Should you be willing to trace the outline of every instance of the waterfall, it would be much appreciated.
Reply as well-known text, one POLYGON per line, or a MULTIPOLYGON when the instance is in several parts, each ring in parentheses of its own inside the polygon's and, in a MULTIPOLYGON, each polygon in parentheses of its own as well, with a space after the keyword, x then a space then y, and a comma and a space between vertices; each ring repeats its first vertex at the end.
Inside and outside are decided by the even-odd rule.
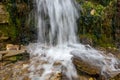
POLYGON ((78 4, 74 1, 76 0, 35 0, 36 8, 36 12, 35 10, 36 15, 36 19, 38 31, 38 42, 33 44, 30 44, 28 49, 29 49, 30 54, 31 58, 31 62, 29 70, 30 70, 30 78, 33 80, 51 80, 50 78, 52 74, 55 75, 58 71, 58 73, 61 72, 67 76, 68 79, 66 80, 75 80, 77 77, 77 73, 75 68, 72 62, 72 59, 73 55, 71 54, 74 54, 80 57, 85 61, 89 62, 89 63, 97 66, 101 68, 101 74, 105 75, 104 74, 108 69, 108 67, 111 72, 114 71, 119 71, 120 73, 120 69, 116 69, 115 64, 118 64, 118 60, 115 57, 111 56, 103 55, 102 52, 96 50, 90 47, 87 49, 85 45, 80 44, 77 40, 76 31, 77 33, 77 28, 76 21, 79 17, 78 4), (106 59, 110 60, 110 62, 107 62, 106 59), (76 52, 77 50, 77 54, 76 52))
POLYGON ((76 19, 79 17, 78 12, 76 8, 77 7, 76 3, 72 0, 36 0, 37 8, 37 18, 38 24, 37 24, 39 31, 39 33, 38 42, 47 43, 52 45, 55 44, 59 45, 57 44, 71 43, 75 43, 77 42, 76 37, 76 29, 77 31, 76 23, 76 19))

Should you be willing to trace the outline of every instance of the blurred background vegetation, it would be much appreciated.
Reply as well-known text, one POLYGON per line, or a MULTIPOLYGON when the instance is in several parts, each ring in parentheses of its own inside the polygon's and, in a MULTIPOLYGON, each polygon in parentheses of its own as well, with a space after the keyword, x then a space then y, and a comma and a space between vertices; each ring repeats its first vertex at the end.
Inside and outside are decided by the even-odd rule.
POLYGON ((90 40, 87 42, 94 46, 110 47, 114 47, 116 46, 117 48, 120 42, 120 25, 118 25, 118 19, 116 18, 120 17, 116 14, 117 12, 117 8, 120 8, 118 7, 117 6, 118 3, 117 0, 77 0, 81 6, 82 7, 81 16, 79 20, 78 21, 78 33, 79 35, 82 42, 86 40, 83 40, 85 39, 90 40))
MULTIPOLYGON (((80 42, 84 44, 89 44, 93 46, 108 47, 120 47, 120 23, 119 25, 120 18, 119 18, 117 13, 119 12, 118 9, 120 7, 116 6, 119 5, 117 0, 77 0, 78 4, 79 3, 81 8, 80 13, 81 16, 80 17, 77 21, 78 25, 78 35, 80 39, 80 42)), ((4 18, 2 18, 0 17, 2 20, 0 23, 0 43, 5 43, 3 42, 18 44, 28 44, 29 42, 33 42, 36 40, 37 32, 36 34, 37 30, 35 26, 34 27, 35 22, 32 16, 30 15, 34 15, 34 11, 33 13, 34 8, 33 7, 35 6, 33 2, 33 0, 2 0, 0 3, 1 7, 3 5, 5 8, 4 12, 6 12, 4 15, 6 14, 8 16, 4 18), (5 19, 6 21, 4 21, 5 19), (7 20, 6 19, 7 17, 7 20)), ((1 13, 3 8, 2 8, 0 12, 0 16, 4 16, 1 13)))

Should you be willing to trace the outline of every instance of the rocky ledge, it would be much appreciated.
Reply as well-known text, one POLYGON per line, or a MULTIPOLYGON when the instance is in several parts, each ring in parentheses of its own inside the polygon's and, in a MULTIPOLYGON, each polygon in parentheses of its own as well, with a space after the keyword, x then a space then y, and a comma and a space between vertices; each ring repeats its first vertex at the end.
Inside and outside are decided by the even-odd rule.
MULTIPOLYGON (((17 54, 7 57, 1 61, 0 62, 0 80, 32 80, 29 78, 30 74, 29 68, 30 64, 29 54, 25 53, 23 54, 17 54)), ((73 63, 74 63, 77 69, 79 76, 77 79, 74 80, 107 80, 103 77, 101 77, 99 70, 100 69, 94 66, 90 66, 90 64, 86 63, 79 58, 75 57, 75 54, 74 56, 73 63)), ((51 75, 48 75, 46 79, 47 80, 68 80, 66 76, 63 73, 62 75, 60 71, 59 73, 55 73, 51 75)), ((116 51, 115 49, 115 51, 111 49, 107 50, 108 51, 103 50, 107 53, 108 52, 110 53, 112 50, 112 53, 118 57, 120 59, 119 57, 120 55, 119 51, 116 51)), ((120 74, 118 74, 112 78, 108 79, 111 80, 120 80, 120 74)), ((55 66, 59 66, 62 65, 58 62, 57 62, 53 65, 55 66)), ((40 64, 45 64, 48 62, 40 61, 40 64)), ((40 71, 42 72, 41 69, 40 71)))

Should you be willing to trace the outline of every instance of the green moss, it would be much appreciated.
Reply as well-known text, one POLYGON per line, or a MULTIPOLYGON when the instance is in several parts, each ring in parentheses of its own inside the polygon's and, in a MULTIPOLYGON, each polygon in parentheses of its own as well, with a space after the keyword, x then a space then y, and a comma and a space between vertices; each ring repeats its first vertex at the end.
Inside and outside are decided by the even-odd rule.
POLYGON ((10 37, 13 41, 15 41, 13 40, 17 37, 16 34, 16 27, 15 29, 14 25, 9 24, 11 25, 6 24, 8 25, 3 24, 1 25, 0 26, 0 30, 2 34, 2 36, 10 37))
POLYGON ((115 47, 114 42, 113 44, 112 39, 108 38, 104 35, 100 36, 102 37, 98 39, 97 38, 94 34, 82 34, 81 33, 80 38, 85 38, 92 39, 93 45, 93 46, 97 47, 97 46, 106 48, 111 47, 115 47))

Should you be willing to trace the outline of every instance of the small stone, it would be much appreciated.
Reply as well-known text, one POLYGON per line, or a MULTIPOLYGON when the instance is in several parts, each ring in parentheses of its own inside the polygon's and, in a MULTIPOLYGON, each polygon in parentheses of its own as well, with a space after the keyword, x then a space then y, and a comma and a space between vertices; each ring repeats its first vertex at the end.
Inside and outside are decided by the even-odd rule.
POLYGON ((7 43, 6 48, 7 51, 12 50, 19 50, 20 48, 20 46, 18 45, 8 44, 7 43))
POLYGON ((30 80, 28 76, 26 76, 22 79, 25 80, 30 80))
POLYGON ((62 72, 61 71, 57 71, 56 74, 57 77, 61 77, 62 76, 62 72))
POLYGON ((93 78, 89 78, 89 80, 95 80, 93 78))
POLYGON ((23 64, 23 68, 26 68, 30 65, 27 64, 23 64))
POLYGON ((53 64, 54 66, 61 65, 61 62, 60 61, 57 61, 53 64))

